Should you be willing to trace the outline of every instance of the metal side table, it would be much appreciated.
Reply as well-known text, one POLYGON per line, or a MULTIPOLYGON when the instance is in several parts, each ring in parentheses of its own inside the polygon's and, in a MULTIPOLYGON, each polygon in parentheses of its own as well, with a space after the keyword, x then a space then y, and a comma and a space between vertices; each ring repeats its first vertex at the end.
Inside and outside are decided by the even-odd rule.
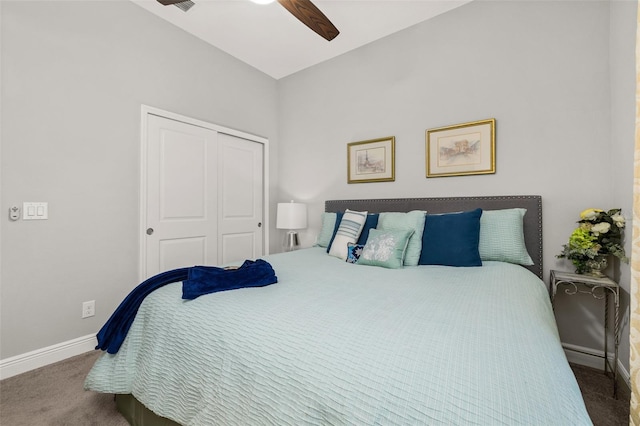
POLYGON ((607 277, 598 278, 590 276, 567 272, 551 270, 550 277, 550 295, 552 306, 555 312, 555 298, 558 286, 563 285, 569 286, 563 291, 569 295, 574 295, 578 293, 589 294, 596 299, 605 299, 604 332, 604 354, 602 357, 604 360, 604 373, 607 374, 610 368, 613 375, 613 396, 617 399, 617 371, 619 339, 619 284, 607 277), (609 313, 609 292, 614 296, 614 354, 612 366, 610 362, 608 355, 609 313))

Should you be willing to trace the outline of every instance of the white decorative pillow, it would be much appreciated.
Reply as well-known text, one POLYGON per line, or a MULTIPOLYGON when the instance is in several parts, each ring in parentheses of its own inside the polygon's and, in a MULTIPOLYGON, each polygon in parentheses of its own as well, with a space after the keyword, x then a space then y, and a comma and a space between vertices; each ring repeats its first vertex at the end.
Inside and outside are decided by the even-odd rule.
POLYGON ((480 219, 479 247, 479 253, 482 260, 493 261, 499 261, 523 265, 532 265, 534 264, 526 248, 524 237, 523 219, 527 210, 523 208, 512 208, 514 209, 490 210, 484 210, 480 219))
POLYGON ((414 231, 409 240, 404 259, 404 265, 409 266, 417 266, 420 258, 422 246, 422 235, 424 230, 426 211, 415 210, 408 212, 390 212, 380 213, 378 222, 377 229, 382 230, 410 230, 414 231))
POLYGON ((367 219, 367 211, 362 212, 354 211, 347 209, 343 216, 330 248, 329 255, 341 258, 342 260, 346 260, 348 253, 347 243, 356 243, 367 219))

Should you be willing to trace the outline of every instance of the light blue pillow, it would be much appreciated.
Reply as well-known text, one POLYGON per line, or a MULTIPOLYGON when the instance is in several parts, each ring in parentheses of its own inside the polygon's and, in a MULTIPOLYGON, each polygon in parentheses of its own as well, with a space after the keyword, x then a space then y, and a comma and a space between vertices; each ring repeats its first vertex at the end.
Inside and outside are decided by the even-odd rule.
POLYGON ((356 264, 375 266, 379 266, 394 269, 402 268, 409 240, 414 233, 414 230, 387 230, 371 229, 367 241, 356 264))
POLYGON ((426 211, 414 210, 406 213, 394 212, 390 212, 380 213, 377 229, 384 230, 412 230, 413 233, 409 240, 404 260, 404 265, 411 266, 417 266, 419 262, 422 246, 422 237, 424 229, 426 211))
POLYGON ((332 238, 334 231, 337 215, 336 213, 327 212, 323 212, 321 218, 321 229, 318 235, 315 246, 324 247, 328 247, 332 238))
POLYGON ((479 252, 480 256, 483 261, 499 261, 523 265, 532 265, 534 264, 526 248, 524 237, 523 219, 527 210, 523 208, 513 208, 515 209, 491 210, 484 210, 480 220, 479 247, 479 252))

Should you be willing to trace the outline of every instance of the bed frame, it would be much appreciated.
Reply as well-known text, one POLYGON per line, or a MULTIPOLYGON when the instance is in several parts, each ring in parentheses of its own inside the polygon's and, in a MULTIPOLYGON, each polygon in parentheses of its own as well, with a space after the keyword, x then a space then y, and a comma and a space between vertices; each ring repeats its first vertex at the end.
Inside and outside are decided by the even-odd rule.
MULTIPOLYGON (((407 212, 413 210, 425 210, 429 213, 441 213, 470 210, 478 208, 485 210, 494 210, 510 208, 526 208, 527 212, 524 217, 524 232, 526 247, 535 265, 525 267, 542 279, 543 278, 542 255, 542 205, 541 196, 534 195, 510 196, 449 197, 431 198, 375 199, 345 200, 326 200, 325 205, 325 211, 330 212, 343 211, 347 209, 372 212, 407 212)), ((178 426, 178 424, 168 419, 158 416, 141 403, 130 394, 115 396, 117 410, 134 426, 178 426)))
POLYGON ((515 195, 513 196, 488 196, 466 197, 380 199, 340 200, 326 200, 325 205, 325 212, 338 212, 347 209, 377 213, 384 212, 407 212, 413 210, 424 210, 430 213, 441 213, 472 210, 479 207, 485 210, 494 210, 512 208, 526 208, 527 212, 524 217, 524 229, 525 245, 535 265, 525 267, 543 280, 542 226, 542 203, 541 196, 533 195, 515 195))

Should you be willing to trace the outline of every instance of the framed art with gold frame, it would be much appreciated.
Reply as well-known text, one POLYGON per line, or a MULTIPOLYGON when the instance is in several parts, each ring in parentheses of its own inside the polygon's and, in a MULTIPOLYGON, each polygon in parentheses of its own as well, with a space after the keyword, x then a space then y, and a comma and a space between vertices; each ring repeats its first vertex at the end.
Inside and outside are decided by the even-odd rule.
POLYGON ((426 130, 426 177, 456 176, 482 174, 491 174, 496 172, 495 151, 495 118, 426 130))
POLYGON ((361 183, 391 181, 395 181, 395 136, 388 137, 358 142, 348 143, 347 148, 348 170, 348 183, 361 183))

